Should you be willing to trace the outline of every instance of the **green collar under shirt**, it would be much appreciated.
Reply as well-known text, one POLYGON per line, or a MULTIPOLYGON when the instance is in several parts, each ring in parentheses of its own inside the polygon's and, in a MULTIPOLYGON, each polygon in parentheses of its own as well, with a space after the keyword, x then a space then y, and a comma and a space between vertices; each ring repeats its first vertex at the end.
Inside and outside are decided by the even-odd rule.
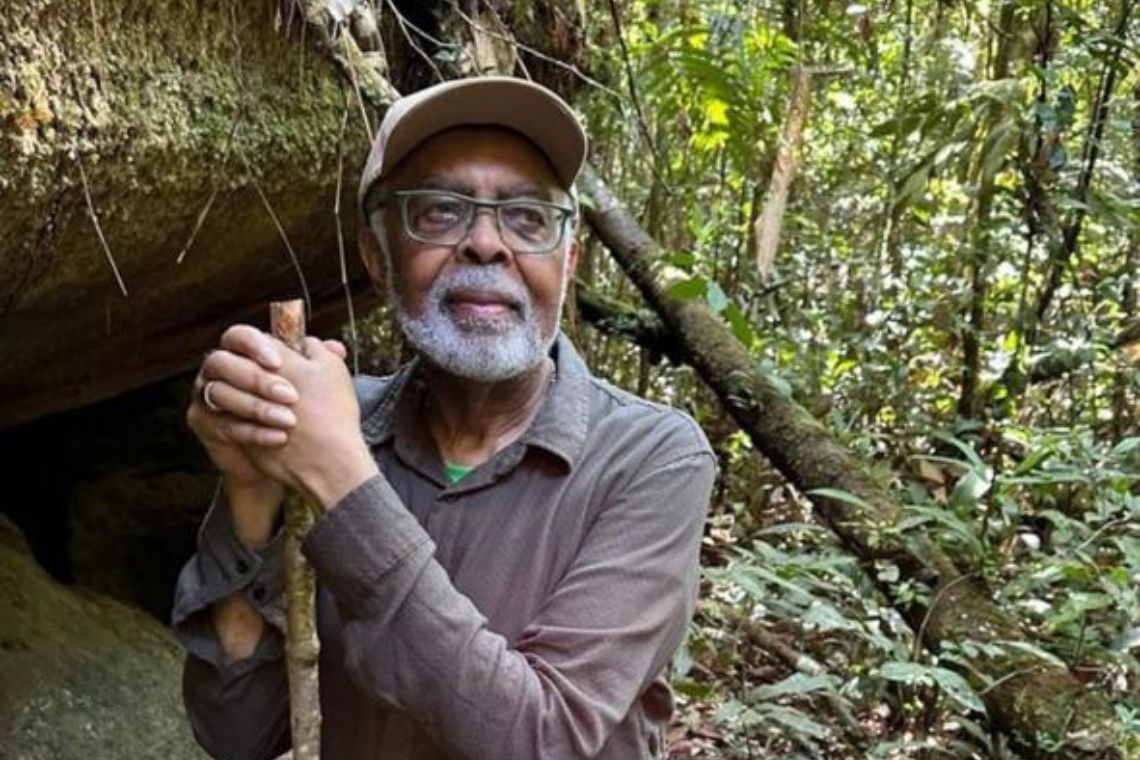
POLYGON ((454 484, 458 482, 475 469, 475 467, 467 465, 444 461, 444 465, 445 473, 449 483, 454 484))

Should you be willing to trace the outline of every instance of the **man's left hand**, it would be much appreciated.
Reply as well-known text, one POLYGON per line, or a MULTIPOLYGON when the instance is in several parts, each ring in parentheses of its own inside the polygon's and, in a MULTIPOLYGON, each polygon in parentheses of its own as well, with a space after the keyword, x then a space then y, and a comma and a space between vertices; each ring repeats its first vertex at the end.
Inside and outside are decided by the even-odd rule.
POLYGON ((293 386, 299 399, 291 408, 297 419, 285 445, 276 447, 249 446, 247 450, 256 465, 268 476, 298 491, 311 501, 324 509, 332 507, 363 482, 377 473, 378 469, 360 432, 360 412, 351 378, 342 355, 315 338, 305 338, 302 354, 280 345, 282 364, 277 372, 293 386))

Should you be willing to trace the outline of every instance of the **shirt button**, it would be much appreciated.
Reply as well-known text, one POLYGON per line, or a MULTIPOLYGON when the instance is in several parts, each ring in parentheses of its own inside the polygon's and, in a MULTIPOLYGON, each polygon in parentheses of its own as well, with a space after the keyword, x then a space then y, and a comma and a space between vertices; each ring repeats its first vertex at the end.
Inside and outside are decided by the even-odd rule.
POLYGON ((246 574, 249 570, 249 566, 247 562, 243 559, 238 559, 235 564, 236 571, 240 575, 246 574))
POLYGON ((253 586, 252 592, 252 596, 255 600, 259 602, 263 601, 266 595, 266 590, 264 586, 260 584, 253 586))

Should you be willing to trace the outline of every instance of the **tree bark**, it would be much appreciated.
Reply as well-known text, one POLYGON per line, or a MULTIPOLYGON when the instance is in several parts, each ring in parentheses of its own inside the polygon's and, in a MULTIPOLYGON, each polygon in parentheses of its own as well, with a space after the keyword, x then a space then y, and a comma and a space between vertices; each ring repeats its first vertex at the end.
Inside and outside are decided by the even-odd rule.
MULTIPOLYGON (((1093 346, 1074 349, 1060 349, 1044 355, 1032 363, 1029 368, 1027 380, 1030 384, 1050 382, 1061 378, 1069 373, 1083 368, 1095 361, 1099 351, 1093 346)), ((1140 342, 1140 320, 1133 320, 1124 326, 1105 347, 1110 351, 1119 351, 1140 342)), ((1132 363, 1130 356, 1124 356, 1123 362, 1132 363)))
MULTIPOLYGON (((995 604, 970 574, 962 574, 948 557, 920 535, 891 532, 903 511, 900 504, 859 459, 758 369, 753 359, 710 308, 695 300, 674 300, 666 295, 669 283, 658 279, 655 265, 664 252, 640 227, 589 167, 579 183, 593 202, 585 210, 587 222, 674 336, 679 350, 718 397, 756 446, 797 488, 809 494, 820 488, 843 490, 856 498, 848 500, 812 496, 820 515, 846 546, 869 569, 877 558, 896 561, 905 577, 928 584, 933 590, 930 604, 925 608, 906 603, 896 595, 897 585, 884 586, 884 591, 928 646, 936 650, 943 644, 956 641, 1025 642, 1028 638, 1011 616, 995 604)), ((1112 751, 1116 741, 1116 719, 1104 696, 1087 691, 1068 671, 1012 646, 1001 657, 971 661, 972 675, 983 694, 992 720, 1024 744, 1036 747, 1042 737, 1064 741, 1068 758, 1112 751)))
POLYGON ((668 356, 679 364, 684 361, 675 349, 675 344, 669 331, 654 313, 637 309, 616 299, 602 295, 579 279, 575 284, 576 304, 579 315, 602 333, 627 339, 656 356, 668 356))
POLYGON ((1112 37, 1092 110, 1092 116, 1082 150, 1082 166, 1074 195, 1075 209, 1069 223, 1063 228, 1060 243, 1050 256, 1047 265, 1047 279, 1030 314, 1023 315, 1023 331, 1026 346, 1035 344, 1039 326, 1046 316, 1065 270, 1076 251, 1087 210, 1088 196, 1110 110, 1110 104, 1133 7, 1133 0, 1122 0, 1119 17, 1112 29, 1112 37))
MULTIPOLYGON (((995 194, 995 178, 1000 166, 986 167, 986 151, 982 150, 979 156, 977 199, 974 222, 970 227, 968 246, 970 253, 970 293, 969 320, 963 335, 963 360, 958 407, 958 416, 963 419, 974 419, 978 417, 979 383, 981 364, 981 343, 985 327, 987 287, 987 271, 990 255, 990 225, 995 194)), ((1014 25, 1017 4, 1012 0, 1006 0, 1001 7, 998 26, 996 30, 997 42, 992 79, 999 80, 1009 77, 1012 43, 1015 38, 1014 25)), ((997 115, 987 120, 987 134, 991 133, 998 121, 997 115)))
MULTIPOLYGON (((286 663, 289 688, 292 750, 292 760, 319 760, 321 719, 319 680, 319 641, 317 633, 315 601, 316 581, 314 572, 301 551, 302 542, 312 525, 314 518, 313 509, 297 493, 289 492, 284 503, 285 540, 286 622, 286 663)), ((305 303, 299 300, 270 303, 270 321, 272 334, 292 349, 301 352, 305 335, 305 303)))
POLYGON ((755 255, 757 269, 762 279, 767 280, 772 270, 782 228, 782 224, 790 190, 798 168, 804 133, 811 100, 811 71, 803 66, 797 66, 793 74, 793 84, 780 142, 762 212, 754 223, 755 255))

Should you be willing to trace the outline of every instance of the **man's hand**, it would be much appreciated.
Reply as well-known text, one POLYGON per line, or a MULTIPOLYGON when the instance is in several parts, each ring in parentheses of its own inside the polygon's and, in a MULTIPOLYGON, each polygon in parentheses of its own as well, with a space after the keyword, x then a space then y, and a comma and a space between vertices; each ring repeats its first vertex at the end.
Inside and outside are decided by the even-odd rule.
MULTIPOLYGON (((284 446, 297 419, 292 407, 298 400, 297 390, 275 371, 281 367, 283 353, 294 353, 261 331, 248 325, 236 325, 226 330, 217 349, 208 354, 194 383, 191 403, 187 411, 187 423, 203 445, 212 461, 222 474, 236 531, 245 544, 255 549, 268 541, 284 492, 281 483, 259 468, 247 447, 272 448, 284 446), (212 408, 206 407, 203 392, 208 383, 212 408)), ((345 350, 338 342, 329 341, 326 347, 329 352, 343 357, 345 350)))
POLYGON ((301 354, 274 340, 281 362, 274 375, 296 391, 297 400, 288 407, 295 419, 287 432, 285 443, 253 441, 243 449, 259 470, 275 480, 299 491, 322 508, 329 508, 378 471, 376 465, 360 431, 360 412, 351 378, 344 361, 344 348, 338 343, 306 337, 301 354))
POLYGON ((281 366, 281 348, 277 343, 256 328, 244 325, 237 325, 225 330, 219 347, 208 354, 194 383, 192 400, 187 413, 187 423, 202 443, 211 459, 231 485, 243 488, 264 486, 267 478, 241 448, 246 445, 281 446, 287 441, 287 432, 297 421, 289 406, 297 401, 297 391, 274 371, 281 366), (203 392, 208 383, 212 409, 206 405, 203 392))

